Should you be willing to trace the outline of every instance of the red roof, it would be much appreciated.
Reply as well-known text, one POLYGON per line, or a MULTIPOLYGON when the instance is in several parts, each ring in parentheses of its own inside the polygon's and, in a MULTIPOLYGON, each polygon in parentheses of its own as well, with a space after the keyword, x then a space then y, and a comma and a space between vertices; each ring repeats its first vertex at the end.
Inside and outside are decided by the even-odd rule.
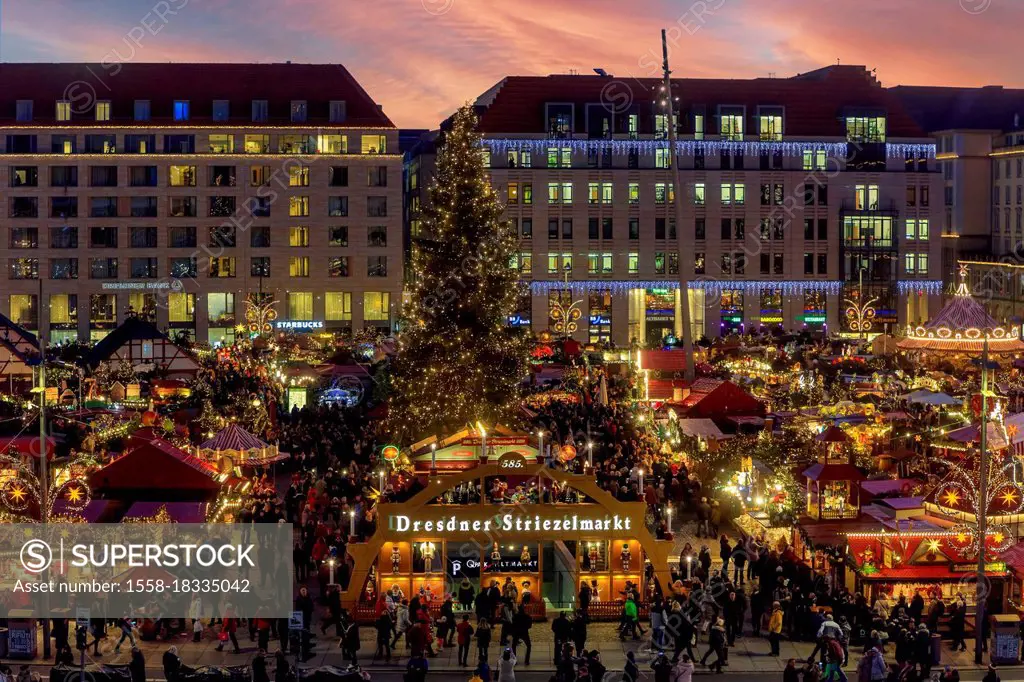
POLYGON ((668 372, 684 372, 686 368, 686 356, 684 350, 669 350, 659 349, 657 350, 648 350, 640 351, 640 367, 645 370, 668 372))
POLYGON ((732 382, 721 380, 703 378, 695 381, 690 387, 690 394, 681 402, 688 418, 698 417, 715 418, 735 415, 762 416, 766 411, 763 403, 732 382))
POLYGON ((825 464, 817 463, 803 471, 802 475, 806 478, 819 482, 834 481, 861 481, 866 479, 865 474, 861 470, 854 466, 849 464, 825 464))
POLYGON ((29 127, 56 124, 56 101, 71 99, 72 119, 59 125, 78 124, 92 128, 132 124, 134 120, 134 100, 150 100, 152 124, 174 124, 173 109, 175 100, 188 100, 190 107, 188 125, 252 125, 252 99, 262 99, 268 102, 268 120, 258 125, 295 127, 289 118, 292 100, 307 101, 307 125, 329 124, 329 101, 344 100, 346 116, 342 126, 395 128, 392 122, 345 68, 339 64, 126 63, 107 64, 69 63, 0 63, 0 122, 7 126, 18 125, 29 127), (95 100, 110 100, 112 109, 110 122, 96 122, 93 106, 79 107, 82 102, 90 104, 95 100), (16 100, 34 100, 33 121, 15 122, 16 100), (229 100, 229 118, 225 121, 212 121, 213 100, 229 100))
POLYGON ((118 493, 131 497, 155 501, 170 501, 182 499, 204 499, 215 495, 220 489, 216 470, 205 462, 183 451, 146 430, 140 430, 130 438, 124 454, 91 475, 90 484, 94 489, 102 491, 109 497, 119 497, 118 493))
MULTIPOLYGON (((722 79, 676 79, 681 109, 688 119, 695 110, 704 109, 707 134, 717 134, 717 106, 744 106, 747 117, 755 117, 758 105, 784 106, 785 136, 845 137, 844 113, 850 111, 882 111, 887 117, 887 133, 892 138, 923 138, 927 135, 906 111, 900 99, 880 86, 864 66, 833 65, 788 78, 722 79)), ((662 81, 655 78, 620 78, 556 74, 548 76, 508 76, 477 102, 484 107, 479 129, 486 134, 541 133, 546 131, 545 103, 573 103, 575 116, 574 132, 586 132, 586 104, 601 106, 612 98, 616 103, 629 105, 636 113, 650 112, 662 81)), ((640 134, 653 133, 653 117, 640 115, 640 134)))

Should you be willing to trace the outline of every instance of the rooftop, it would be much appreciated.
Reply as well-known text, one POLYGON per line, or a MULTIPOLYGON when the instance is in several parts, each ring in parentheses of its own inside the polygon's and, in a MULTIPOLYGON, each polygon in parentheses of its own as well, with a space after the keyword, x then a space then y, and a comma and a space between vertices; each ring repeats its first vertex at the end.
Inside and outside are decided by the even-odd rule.
MULTIPOLYGON (((680 99, 678 106, 686 115, 702 109, 711 123, 716 120, 718 106, 744 106, 748 121, 755 116, 759 106, 780 106, 785 108, 785 135, 797 137, 845 137, 844 115, 885 113, 888 135, 897 138, 922 138, 926 133, 905 110, 901 100, 879 84, 864 66, 833 65, 807 73, 785 78, 725 79, 674 79, 673 84, 680 99)), ((481 114, 480 130, 489 135, 539 133, 546 130, 545 103, 575 103, 574 131, 585 132, 586 103, 619 113, 650 113, 663 81, 656 78, 624 78, 572 75, 508 76, 483 95, 476 102, 481 114)), ((640 133, 651 133, 644 126, 653 126, 640 115, 640 133)), ((709 134, 717 134, 717 124, 705 125, 709 134)))
POLYGON ((341 64, 148 63, 1 63, 0 71, 0 123, 27 127, 56 124, 56 101, 65 100, 71 104, 71 120, 58 122, 63 126, 122 126, 135 124, 135 100, 149 100, 150 106, 149 125, 253 125, 253 100, 267 100, 267 116, 260 126, 294 126, 291 115, 292 102, 304 101, 307 107, 306 124, 329 124, 350 127, 395 127, 378 105, 341 64), (32 100, 31 121, 17 121, 16 110, 18 100, 32 100), (96 122, 95 102, 105 100, 111 103, 110 121, 96 122), (344 119, 340 122, 330 122, 331 101, 344 101, 344 119), (214 119, 213 106, 215 99, 229 102, 226 119, 214 119), (188 101, 188 121, 175 120, 175 101, 188 101))

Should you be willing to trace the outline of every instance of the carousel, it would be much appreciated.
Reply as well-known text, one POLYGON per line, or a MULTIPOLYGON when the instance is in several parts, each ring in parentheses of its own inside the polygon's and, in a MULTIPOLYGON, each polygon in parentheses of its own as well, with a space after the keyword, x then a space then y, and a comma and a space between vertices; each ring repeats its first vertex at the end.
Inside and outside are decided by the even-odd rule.
POLYGON ((971 294, 966 283, 968 269, 966 265, 961 265, 959 273, 960 280, 952 298, 934 319, 919 326, 907 326, 904 338, 897 345, 900 350, 919 356, 923 359, 961 360, 978 357, 987 348, 989 355, 1008 355, 1024 353, 1024 344, 1021 340, 1019 328, 1011 325, 1000 325, 971 294))
POLYGON ((278 447, 264 442, 235 423, 230 423, 216 435, 203 443, 198 447, 198 455, 204 460, 214 465, 220 473, 229 473, 238 468, 254 469, 288 459, 288 454, 279 452, 278 447))

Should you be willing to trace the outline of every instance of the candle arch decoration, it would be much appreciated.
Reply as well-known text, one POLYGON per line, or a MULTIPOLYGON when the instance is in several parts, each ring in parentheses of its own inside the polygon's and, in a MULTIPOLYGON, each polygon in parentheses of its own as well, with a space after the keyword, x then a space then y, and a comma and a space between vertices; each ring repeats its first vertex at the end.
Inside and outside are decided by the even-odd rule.
MULTIPOLYGON (((16 515, 26 515, 32 503, 41 504, 43 484, 33 470, 19 457, 5 452, 0 457, 0 468, 12 470, 16 473, 0 485, 0 504, 8 511, 16 515)), ((50 484, 47 491, 47 502, 46 516, 51 516, 57 500, 63 500, 66 512, 75 514, 84 510, 91 500, 91 489, 84 479, 72 478, 63 482, 50 484)))

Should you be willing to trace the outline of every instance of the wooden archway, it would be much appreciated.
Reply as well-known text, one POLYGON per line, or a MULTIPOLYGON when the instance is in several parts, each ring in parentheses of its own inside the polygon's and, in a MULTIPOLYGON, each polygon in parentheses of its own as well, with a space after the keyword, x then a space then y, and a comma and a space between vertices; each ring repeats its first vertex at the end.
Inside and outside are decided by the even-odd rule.
POLYGON ((416 531, 423 538, 476 542, 481 547, 490 546, 496 537, 538 541, 559 538, 583 540, 612 540, 626 536, 635 538, 654 567, 654 573, 664 592, 671 589, 671 575, 668 561, 673 542, 656 540, 647 527, 645 519, 647 507, 646 502, 621 502, 599 486, 592 475, 568 473, 539 463, 524 462, 522 468, 509 469, 500 462, 486 464, 454 474, 431 478, 424 489, 405 502, 378 504, 377 531, 366 543, 349 543, 347 551, 355 564, 347 590, 342 595, 346 607, 355 608, 372 565, 386 542, 412 539, 413 533, 396 528, 392 520, 399 516, 432 521, 455 516, 477 529, 416 531), (429 503, 451 488, 468 481, 482 480, 493 476, 540 477, 567 485, 585 494, 595 502, 584 503, 514 503, 498 505, 485 501, 485 495, 480 503, 467 505, 433 505, 429 503), (531 519, 556 520, 584 517, 588 519, 615 518, 628 525, 628 529, 554 531, 549 529, 512 530, 509 535, 496 528, 483 529, 484 520, 493 526, 493 521, 511 513, 527 515, 531 519))

